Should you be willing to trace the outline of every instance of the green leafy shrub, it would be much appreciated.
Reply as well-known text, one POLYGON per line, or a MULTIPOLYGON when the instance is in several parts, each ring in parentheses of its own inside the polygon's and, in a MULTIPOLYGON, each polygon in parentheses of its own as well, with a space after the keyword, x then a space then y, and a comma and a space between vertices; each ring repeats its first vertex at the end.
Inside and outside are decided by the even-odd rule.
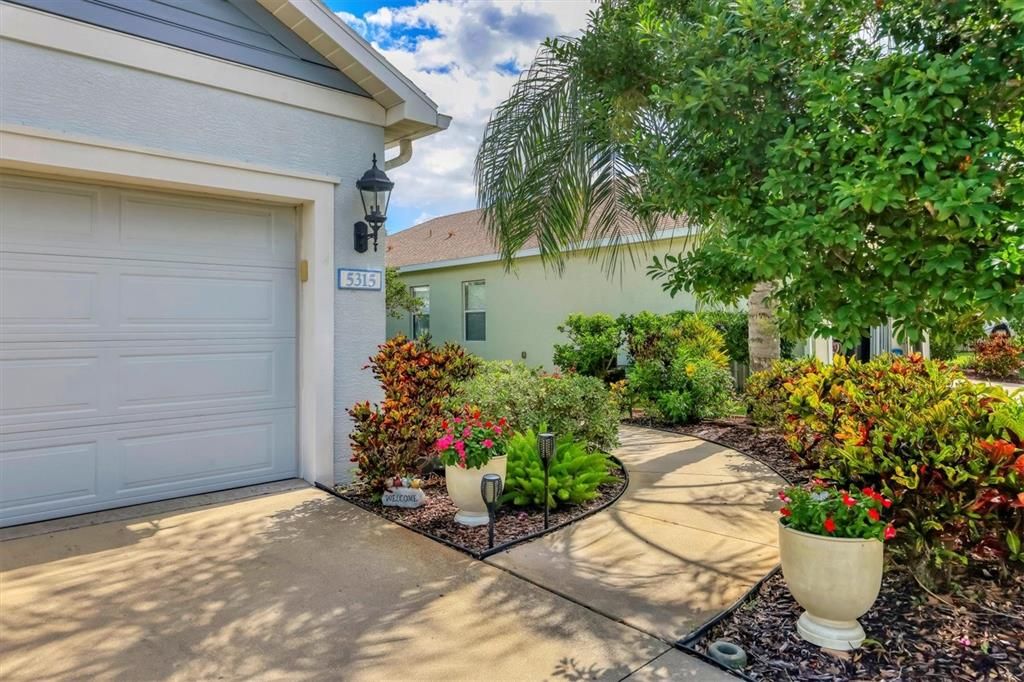
POLYGON ((1009 378, 1019 376, 1021 370, 1024 366, 1024 346, 1019 345, 1012 339, 1005 337, 997 337, 978 341, 973 345, 974 357, 970 365, 979 375, 998 379, 1009 378))
POLYGON ((886 524, 882 517, 893 502, 868 486, 862 489, 841 490, 817 480, 803 486, 792 486, 778 495, 785 505, 780 511, 783 524, 795 530, 816 535, 849 538, 889 540, 896 536, 896 531, 892 524, 886 524))
POLYGON ((723 338, 726 353, 731 361, 741 364, 746 364, 749 360, 749 352, 748 329, 749 315, 745 312, 709 311, 701 311, 694 314, 712 326, 719 331, 723 338))
POLYGON ((941 574, 955 565, 987 560, 1002 566, 1007 558, 1020 558, 1019 543, 1024 518, 1024 407, 997 387, 971 383, 951 367, 913 355, 906 357, 883 356, 865 364, 837 356, 832 365, 814 365, 793 378, 784 426, 788 442, 801 457, 820 466, 820 475, 844 487, 873 486, 893 500, 894 521, 901 535, 894 548, 904 558, 941 574))
POLYGON ((574 371, 583 375, 606 379, 616 366, 617 357, 623 341, 622 329, 615 318, 603 313, 593 315, 573 314, 556 329, 568 337, 569 343, 555 345, 553 361, 555 365, 566 371, 574 371))
POLYGON ((659 316, 648 313, 640 313, 632 318, 627 336, 630 352, 636 360, 627 370, 627 391, 630 403, 643 409, 649 415, 677 425, 730 414, 734 402, 732 377, 727 370, 728 361, 721 334, 707 322, 693 315, 678 314, 659 316))
POLYGON ((781 427, 787 411, 789 396, 787 385, 794 377, 817 366, 818 362, 812 359, 782 360, 775 362, 771 369, 755 373, 748 377, 743 394, 743 399, 748 415, 753 422, 761 426, 781 427))
POLYGON ((617 403, 602 380, 576 374, 550 374, 513 362, 487 362, 473 378, 462 385, 457 396, 458 401, 479 406, 484 413, 504 416, 514 431, 535 430, 546 423, 555 434, 570 436, 585 444, 589 450, 609 451, 618 445, 619 408, 617 403))
POLYGON ((375 406, 368 401, 358 403, 348 410, 354 424, 350 437, 353 462, 357 463, 356 479, 375 495, 380 495, 394 477, 410 473, 423 466, 433 453, 443 419, 459 383, 466 380, 475 370, 479 361, 456 345, 450 343, 438 348, 422 340, 412 341, 400 335, 379 346, 377 354, 371 358, 369 366, 384 392, 383 400, 375 406))
POLYGON ((956 317, 944 316, 936 326, 929 334, 930 358, 937 360, 952 360, 962 351, 968 348, 976 341, 986 336, 983 322, 974 315, 956 317))
MULTIPOLYGON (((616 466, 608 456, 600 452, 589 452, 582 442, 575 441, 569 434, 556 439, 555 455, 549 466, 549 492, 547 503, 551 510, 561 504, 578 505, 594 499, 599 495, 599 486, 618 480, 609 472, 616 466)), ((516 434, 509 440, 507 448, 507 476, 502 500, 520 506, 544 506, 544 472, 540 457, 536 432, 528 430, 516 434)))

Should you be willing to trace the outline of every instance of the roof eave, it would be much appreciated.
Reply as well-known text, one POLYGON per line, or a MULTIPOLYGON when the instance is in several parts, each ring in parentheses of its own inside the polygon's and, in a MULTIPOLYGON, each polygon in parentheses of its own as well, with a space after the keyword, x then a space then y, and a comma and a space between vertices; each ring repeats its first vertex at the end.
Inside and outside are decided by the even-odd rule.
MULTIPOLYGON (((442 260, 393 266, 403 273, 440 269, 501 261, 503 257, 498 253, 488 253, 442 260)), ((644 242, 656 242, 681 238, 687 238, 697 233, 694 228, 686 226, 658 230, 650 237, 643 235, 632 235, 623 239, 621 243, 626 244, 640 244, 644 242)), ((517 252, 513 260, 524 258, 541 256, 540 247, 522 248, 517 252)), ((589 245, 567 249, 567 253, 582 252, 593 247, 589 245)), ((602 248, 610 245, 610 240, 605 239, 598 242, 597 247, 602 248)))
POLYGON ((353 29, 345 23, 319 0, 257 0, 260 4, 367 92, 385 111, 385 144, 392 145, 403 139, 417 139, 446 129, 452 118, 439 113, 437 104, 387 60, 353 29))

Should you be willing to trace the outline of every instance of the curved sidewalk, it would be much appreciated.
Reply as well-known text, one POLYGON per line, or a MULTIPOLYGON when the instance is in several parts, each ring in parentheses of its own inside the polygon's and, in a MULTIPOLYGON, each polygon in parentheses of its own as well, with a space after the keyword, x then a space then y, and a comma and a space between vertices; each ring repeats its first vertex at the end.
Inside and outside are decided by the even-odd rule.
POLYGON ((622 427, 622 446, 615 452, 629 470, 630 486, 621 499, 608 509, 571 526, 486 560, 595 611, 668 642, 675 642, 730 606, 777 564, 776 494, 786 483, 769 468, 736 451, 697 438, 637 427, 622 427))

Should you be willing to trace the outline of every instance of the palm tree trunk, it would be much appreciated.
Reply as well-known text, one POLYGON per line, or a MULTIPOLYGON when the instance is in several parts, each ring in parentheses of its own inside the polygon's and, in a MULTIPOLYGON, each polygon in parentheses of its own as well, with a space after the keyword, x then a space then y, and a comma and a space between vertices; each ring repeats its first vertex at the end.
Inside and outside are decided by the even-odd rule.
POLYGON ((755 372, 769 369, 775 361, 780 360, 780 337, 776 321, 775 309, 767 299, 773 291, 773 284, 765 282, 755 284, 748 301, 748 343, 750 371, 755 372))

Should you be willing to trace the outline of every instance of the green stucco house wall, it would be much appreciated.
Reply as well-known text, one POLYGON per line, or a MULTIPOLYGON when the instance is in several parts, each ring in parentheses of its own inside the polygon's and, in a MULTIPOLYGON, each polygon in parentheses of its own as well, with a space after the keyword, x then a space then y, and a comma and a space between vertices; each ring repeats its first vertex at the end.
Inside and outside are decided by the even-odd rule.
POLYGON ((581 252, 569 256, 562 272, 543 264, 535 249, 526 249, 508 273, 475 220, 457 220, 467 214, 455 214, 426 223, 389 237, 387 262, 398 268, 402 281, 422 297, 429 308, 429 320, 406 315, 387 319, 388 337, 401 333, 408 336, 428 326, 434 342, 455 341, 483 359, 523 361, 530 365, 552 369, 553 346, 566 338, 556 329, 571 313, 633 313, 645 310, 660 313, 696 309, 695 298, 685 293, 672 298, 645 271, 653 255, 678 254, 684 247, 682 236, 671 236, 646 245, 633 264, 625 254, 618 272, 609 276, 599 255, 596 260, 581 252), (433 257, 431 262, 409 262, 433 257))

